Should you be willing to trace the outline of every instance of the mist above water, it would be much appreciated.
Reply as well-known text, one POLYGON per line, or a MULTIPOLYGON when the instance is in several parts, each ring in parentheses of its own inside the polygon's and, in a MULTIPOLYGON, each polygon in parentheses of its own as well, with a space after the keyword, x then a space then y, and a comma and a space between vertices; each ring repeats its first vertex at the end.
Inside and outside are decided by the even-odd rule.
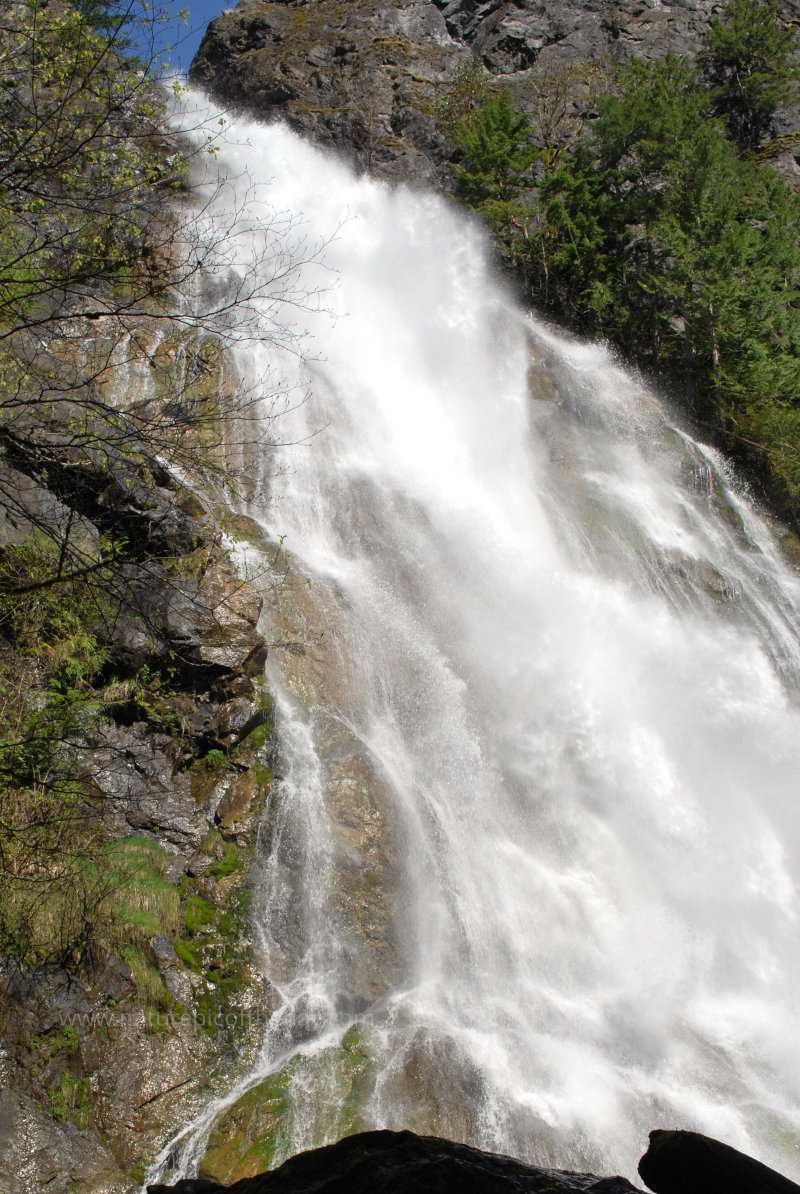
MULTIPOLYGON (((264 333, 231 349, 246 382, 308 396, 270 428, 284 443, 247 464, 246 511, 291 554, 290 579, 267 584, 280 775, 267 813, 254 902, 261 962, 278 1000, 256 1068, 226 1100, 297 1057, 279 1158, 336 1138, 356 1122, 341 1120, 342 1070, 323 1062, 355 1021, 370 1062, 361 1080, 359 1127, 412 1127, 542 1163, 633 1176, 651 1127, 698 1127, 800 1179, 800 1065, 798 903, 800 745, 798 579, 716 452, 693 441, 665 408, 601 348, 564 340, 517 308, 491 270, 483 234, 445 201, 360 179, 283 128, 240 122, 229 133, 215 166, 228 176, 215 216, 237 206, 229 286, 261 268, 292 212, 295 256, 308 258, 287 284, 261 287, 248 307, 264 333), (275 320, 286 320, 290 334, 274 347, 275 320)), ((179 1172, 193 1168, 222 1103, 184 1134, 179 1172)))

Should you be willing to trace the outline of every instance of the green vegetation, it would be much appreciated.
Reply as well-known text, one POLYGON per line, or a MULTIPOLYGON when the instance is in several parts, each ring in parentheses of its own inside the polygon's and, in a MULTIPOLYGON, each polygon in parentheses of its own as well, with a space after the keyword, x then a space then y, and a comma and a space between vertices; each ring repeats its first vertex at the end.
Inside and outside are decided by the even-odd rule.
POLYGON ((141 239, 147 234, 146 198, 154 184, 175 179, 163 155, 153 148, 154 123, 161 107, 151 80, 126 68, 118 53, 118 30, 98 31, 99 12, 87 15, 66 5, 56 9, 34 0, 11 9, 0 40, 3 71, 0 92, 0 178, 3 219, 0 229, 0 323, 12 328, 39 326, 65 317, 65 302, 86 299, 86 283, 110 278, 122 288, 139 283, 141 239))
POLYGON ((706 36, 699 70, 672 56, 655 63, 634 62, 618 70, 612 91, 595 99, 595 119, 565 132, 560 146, 516 115, 507 95, 458 80, 452 96, 461 95, 462 119, 454 119, 452 97, 445 122, 462 155, 455 169, 455 195, 481 212, 491 222, 508 265, 520 276, 535 303, 579 331, 608 338, 645 371, 664 382, 686 411, 744 463, 776 510, 797 524, 800 514, 800 198, 769 166, 769 144, 758 154, 777 106, 791 95, 799 73, 789 63, 795 34, 781 26, 772 7, 752 0, 731 0, 706 36), (547 145, 543 162, 535 138, 547 145))
POLYGON ((219 879, 227 877, 233 874, 240 873, 243 869, 243 865, 239 857, 237 846, 234 842, 225 842, 222 846, 222 857, 210 868, 208 873, 213 877, 219 879))
POLYGON ((181 903, 179 890, 166 879, 167 857, 162 847, 151 838, 128 838, 111 844, 106 851, 107 865, 115 876, 117 889, 113 918, 118 927, 115 937, 140 946, 159 932, 174 938, 181 930, 181 903))
MULTIPOLYGON (((225 910, 195 895, 186 899, 185 938, 176 944, 176 951, 186 965, 202 977, 202 984, 195 996, 195 1011, 197 1023, 209 1036, 216 1037, 223 1026, 228 1029, 244 1027, 235 1010, 235 999, 246 980, 245 968, 249 960, 249 949, 240 942, 249 909, 247 892, 236 891, 225 910)), ((236 871, 242 868, 237 860, 236 871)))
POLYGON ((59 1087, 50 1093, 52 1115, 61 1125, 70 1121, 80 1130, 84 1130, 88 1126, 91 1094, 89 1079, 77 1077, 66 1072, 62 1077, 59 1087))
POLYGON ((282 1069, 248 1091, 230 1108, 211 1134, 202 1164, 204 1173, 226 1184, 267 1171, 283 1158, 291 1137, 291 1082, 304 1060, 296 1054, 282 1069))
MULTIPOLYGON (((176 320, 173 292, 181 272, 175 246, 192 234, 175 213, 167 217, 163 198, 185 187, 189 160, 183 147, 166 142, 160 125, 165 102, 156 84, 160 68, 154 46, 157 17, 148 5, 117 6, 94 0, 74 6, 28 0, 5 5, 0 40, 0 452, 16 467, 49 483, 63 500, 80 507, 89 477, 108 472, 123 457, 145 460, 158 453, 171 460, 194 428, 132 395, 125 410, 108 398, 114 372, 152 354, 154 329, 162 322, 176 320), (123 55, 130 42, 151 46, 151 54, 131 59, 123 55)), ((96 567, 97 553, 74 532, 73 519, 40 518, 36 525, 59 545, 57 578, 96 567)), ((13 513, 23 513, 14 485, 0 483, 0 506, 13 513)), ((194 400, 185 380, 163 374, 174 401, 194 400)), ((128 547, 119 537, 102 545, 102 554, 111 558, 128 547)))
MULTIPOLYGON (((247 945, 240 940, 247 900, 237 888, 243 865, 235 845, 213 836, 207 878, 171 881, 175 861, 151 834, 162 835, 145 814, 141 836, 113 841, 121 811, 111 774, 118 767, 122 790, 138 745, 177 772, 196 761, 212 785, 230 762, 212 739, 213 718, 197 728, 198 672, 157 606, 157 597, 195 592, 223 556, 214 535, 183 517, 206 523, 209 509, 174 480, 173 464, 211 478, 221 470, 220 397, 224 347, 213 308, 189 318, 174 297, 195 272, 217 259, 213 233, 202 239, 186 202, 192 150, 163 128, 158 56, 141 48, 158 37, 159 14, 148 5, 116 6, 114 1, 5 0, 0 30, 0 676, 0 958, 26 975, 65 970, 105 995, 109 1008, 132 1000, 146 1015, 132 1015, 130 1031, 172 1031, 192 992, 209 1033, 231 1029, 235 996, 247 978, 247 945), (164 935, 195 974, 173 976, 164 935)), ((93 1112, 89 1076, 114 1030, 82 1021, 41 1031, 29 1041, 32 1091, 57 1122, 85 1130, 93 1112)), ((262 395, 233 394, 226 388, 225 403, 235 417, 262 395)), ((236 300, 251 298, 264 278, 253 275, 236 300)), ((292 272, 289 253, 279 268, 292 272)))
MULTIPOLYGON (((110 949, 131 967, 140 1006, 174 1015, 176 1005, 149 956, 148 942, 159 933, 173 940, 179 957, 205 980, 200 992, 201 1022, 214 1034, 241 982, 246 952, 238 946, 238 929, 246 913, 244 895, 233 892, 228 909, 211 902, 195 880, 185 878, 180 888, 167 879, 167 854, 158 842, 148 835, 109 841, 91 774, 93 735, 99 720, 146 721, 158 732, 167 729, 178 738, 176 704, 180 698, 167 677, 143 668, 129 681, 109 676, 107 644, 119 609, 102 567, 91 575, 53 583, 58 547, 37 532, 20 544, 0 550, 0 847, 0 879, 5 897, 0 905, 0 951, 27 969, 60 965, 78 973, 110 949), (21 588, 30 594, 23 604, 15 591, 21 588)), ((207 872, 210 881, 232 880, 244 870, 237 846, 215 830, 204 837, 201 848, 213 858, 207 872)), ((67 1028, 63 1041, 32 1042, 46 1061, 54 1048, 68 1047, 67 1028)), ((228 762, 224 751, 207 752, 214 775, 228 762)))
MULTIPOLYGON (((116 612, 103 567, 89 577, 51 582, 58 569, 58 547, 36 531, 21 544, 0 551, 0 771, 0 871, 4 892, 0 913, 0 951, 27 965, 79 966, 100 940, 114 941, 118 925, 142 940, 156 931, 171 932, 178 923, 177 892, 164 880, 165 858, 157 843, 135 838, 109 847, 94 793, 86 742, 94 724, 118 706, 120 682, 104 680, 109 632, 116 612)), ((162 678, 141 673, 136 682, 144 709, 165 701, 162 678)))
POLYGON ((340 1114, 337 1135, 344 1136, 356 1133, 364 1129, 364 1113, 373 1086, 372 1055, 362 1024, 355 1023, 348 1029, 342 1039, 339 1050, 331 1052, 332 1076, 335 1086, 340 1114))
MULTIPOLYGON (((187 146, 164 135, 156 42, 160 14, 147 5, 118 6, 105 0, 80 0, 75 6, 27 0, 5 5, 0 42, 0 506, 14 524, 35 527, 25 539, 0 546, 0 869, 5 897, 0 912, 0 951, 27 969, 59 965, 80 973, 106 949, 126 952, 144 1003, 161 1006, 167 993, 144 945, 158 931, 175 938, 186 931, 179 893, 165 878, 166 858, 157 843, 144 839, 109 843, 102 801, 91 776, 97 723, 145 724, 170 735, 186 766, 204 750, 203 770, 211 777, 226 766, 226 755, 191 737, 179 678, 153 641, 159 630, 140 609, 130 569, 153 563, 153 576, 177 587, 204 575, 212 546, 176 555, 150 531, 168 510, 166 461, 211 463, 221 347, 202 320, 214 324, 211 310, 186 327, 172 296, 216 248, 199 242, 176 197, 185 188, 189 165, 187 146), (117 666, 112 652, 121 628, 133 624, 147 662, 117 666), (114 389, 118 369, 128 370, 123 404, 114 389), (34 502, 21 498, 20 474, 31 479, 34 502), (151 381, 136 388, 136 365, 143 360, 151 381)), ((218 861, 226 874, 239 868, 229 850, 218 861)), ((175 489, 176 511, 193 500, 175 489)))
POLYGON ((196 935, 204 928, 214 923, 216 910, 212 903, 199 896, 195 895, 187 898, 185 902, 184 923, 187 934, 191 937, 196 935))
POLYGON ((224 768, 227 762, 227 757, 224 751, 216 748, 211 748, 202 759, 202 763, 207 771, 214 773, 218 772, 224 768))
POLYGON ((232 1183, 277 1166, 286 1159, 291 1142, 293 1116, 299 1115, 318 1145, 331 1136, 335 1139, 364 1130, 364 1115, 374 1083, 370 1045, 362 1025, 357 1023, 349 1027, 339 1043, 316 1052, 294 1055, 283 1068, 249 1090, 229 1108, 216 1124, 202 1162, 202 1171, 218 1181, 232 1183), (320 1107, 309 1108, 304 1098, 308 1090, 326 1091, 320 1107))
POLYGON ((530 125, 527 116, 516 114, 509 91, 488 94, 477 109, 457 127, 456 133, 463 151, 463 164, 454 167, 456 197, 481 211, 493 225, 501 225, 511 209, 511 204, 525 184, 527 173, 539 153, 529 140, 530 125))
POLYGON ((176 735, 180 732, 181 722, 179 710, 175 702, 174 669, 167 669, 165 676, 144 663, 134 675, 121 680, 116 678, 103 688, 103 699, 105 711, 120 722, 144 721, 153 727, 176 735))
MULTIPOLYGON (((102 492, 104 475, 137 490, 137 504, 147 506, 146 487, 161 485, 169 462, 219 473, 220 316, 230 314, 210 304, 187 315, 175 298, 199 270, 221 265, 220 239, 199 224, 183 202, 195 149, 163 129, 164 96, 157 42, 162 12, 141 0, 122 6, 100 0, 82 0, 75 6, 30 0, 5 3, 0 41, 0 455, 20 471, 48 485, 67 506, 94 518, 91 496, 102 492), (120 370, 125 376, 125 402, 114 394, 120 370), (135 480, 126 464, 150 468, 135 480)), ((34 516, 38 528, 59 545, 57 579, 96 568, 98 550, 75 532, 75 517, 34 516)), ((102 560, 130 557, 141 547, 121 525, 117 503, 107 502, 103 512, 102 560)), ((0 507, 16 515, 31 515, 15 487, 0 474, 0 507)), ((253 272, 234 301, 240 307, 270 282, 253 272)), ((241 392, 228 400, 233 419, 262 397, 241 392)), ((198 152, 215 152, 214 134, 206 134, 198 152)), ((280 268, 291 272, 296 264, 289 253, 280 268)), ((245 319, 237 320, 237 335, 244 335, 245 319)))
POLYGON ((41 1037, 35 1036, 30 1039, 29 1046, 31 1053, 35 1055, 38 1065, 44 1065, 61 1053, 71 1056, 77 1049, 79 1043, 77 1033, 70 1024, 41 1037))
MULTIPOLYGON (((130 945, 123 945, 120 950, 121 959, 129 966, 134 978, 136 989, 136 1001, 139 1006, 157 1013, 168 1013, 172 1011, 174 1003, 173 997, 167 989, 157 968, 149 962, 143 950, 130 945)), ((159 1025, 159 1019, 151 1017, 150 1024, 157 1029, 159 1025)))
POLYGON ((134 1186, 140 1187, 144 1182, 146 1171, 146 1166, 144 1162, 140 1161, 130 1170, 130 1179, 134 1186))
MULTIPOLYGON (((85 766, 85 733, 101 702, 92 682, 105 662, 106 652, 99 639, 105 610, 92 593, 58 585, 35 590, 25 604, 0 590, 0 633, 5 641, 0 670, 0 871, 5 895, 0 908, 0 951, 28 964, 79 962, 88 948, 92 927, 113 886, 98 864, 105 839, 90 806, 91 781, 85 766)), ((0 558, 0 584, 50 573, 54 546, 35 536, 20 547, 7 547, 0 558)))
MULTIPOLYGON (((141 1003, 162 1008, 170 1001, 160 976, 147 960, 146 943, 159 932, 175 940, 188 956, 183 959, 195 969, 200 969, 193 940, 209 926, 219 933, 224 913, 195 891, 182 892, 166 879, 167 857, 160 844, 147 836, 109 842, 90 773, 91 750, 87 741, 99 719, 147 720, 154 729, 176 731, 175 694, 168 679, 144 667, 129 682, 107 677, 108 637, 116 612, 101 569, 90 577, 36 586, 40 577, 50 578, 57 566, 55 544, 36 532, 23 543, 0 550, 0 840, 0 878, 5 896, 0 907, 0 951, 27 967, 58 965, 78 970, 100 950, 113 949, 127 961, 134 973, 141 1003), (20 585, 31 590, 24 604, 12 590, 20 585)), ((204 839, 203 848, 215 858, 208 874, 217 880, 241 873, 243 865, 234 842, 225 842, 216 830, 204 839)))
POLYGON ((796 43, 794 30, 782 27, 777 20, 774 7, 759 0, 731 0, 721 15, 713 20, 706 40, 702 57, 704 83, 710 89, 714 114, 727 119, 730 136, 741 150, 756 149, 769 130, 773 115, 780 105, 791 98, 800 73, 790 60, 796 43))
POLYGON ((242 749, 255 753, 261 750, 270 737, 272 732, 272 726, 270 722, 266 720, 261 724, 255 727, 240 744, 242 749))

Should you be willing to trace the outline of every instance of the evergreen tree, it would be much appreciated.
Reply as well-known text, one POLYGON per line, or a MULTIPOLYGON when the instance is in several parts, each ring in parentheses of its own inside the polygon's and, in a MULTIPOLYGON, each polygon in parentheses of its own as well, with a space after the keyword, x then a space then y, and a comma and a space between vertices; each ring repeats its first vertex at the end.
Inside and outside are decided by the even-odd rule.
POLYGON ((608 279, 612 258, 609 249, 613 225, 606 182, 588 145, 584 143, 571 155, 563 156, 558 166, 541 181, 531 208, 522 264, 527 276, 528 288, 535 301, 569 321, 572 326, 588 331, 600 331, 609 306, 615 300, 608 279))
POLYGON ((463 163, 455 168, 455 195, 472 206, 480 208, 488 201, 508 202, 516 197, 522 188, 530 183, 529 172, 538 152, 530 142, 530 124, 527 116, 516 113, 509 91, 487 95, 478 109, 461 123, 456 132, 456 139, 463 152, 463 163))
POLYGON ((791 58, 797 46, 794 30, 782 27, 773 6, 760 0, 731 0, 720 17, 714 19, 706 36, 702 54, 704 81, 711 91, 715 114, 724 116, 728 123, 731 136, 741 151, 756 149, 770 130, 775 111, 793 95, 800 73, 791 58))
POLYGON ((644 369, 662 379, 689 413, 743 459, 781 512, 800 521, 800 199, 772 169, 749 154, 768 132, 777 107, 790 97, 799 74, 791 61, 795 35, 781 26, 772 7, 756 0, 731 0, 707 35, 700 72, 674 55, 655 63, 633 62, 617 71, 617 91, 597 100, 596 119, 582 126, 581 136, 549 157, 543 176, 532 182, 530 169, 535 157, 528 120, 514 111, 510 95, 490 95, 461 127, 462 160, 455 169, 455 195, 484 214, 499 233, 504 252, 524 278, 533 300, 577 330, 608 337, 644 369))
POLYGON ((800 200, 770 168, 739 157, 724 120, 709 115, 708 96, 690 65, 670 57, 656 64, 635 63, 619 72, 620 93, 603 99, 589 135, 540 182, 526 214, 527 239, 516 253, 535 300, 583 331, 608 336, 645 369, 664 378, 688 411, 753 467, 785 514, 800 508, 800 200))

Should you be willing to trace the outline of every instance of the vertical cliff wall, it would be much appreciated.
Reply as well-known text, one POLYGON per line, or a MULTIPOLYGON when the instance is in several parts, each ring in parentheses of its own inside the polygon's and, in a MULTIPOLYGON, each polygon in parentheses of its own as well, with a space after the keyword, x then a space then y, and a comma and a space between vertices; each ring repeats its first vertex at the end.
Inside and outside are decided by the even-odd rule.
MULTIPOLYGON (((599 0, 595 3, 506 0, 350 0, 345 4, 332 0, 245 0, 212 22, 191 67, 190 78, 221 102, 267 120, 283 120, 316 143, 331 146, 360 168, 385 179, 446 188, 449 177, 447 164, 453 148, 436 126, 436 106, 460 65, 477 53, 490 73, 511 90, 517 109, 536 116, 541 95, 566 94, 568 105, 580 110, 593 88, 602 87, 603 71, 634 56, 647 60, 673 54, 694 58, 700 37, 720 6, 713 0, 668 3, 661 0, 599 0)), ((797 0, 781 0, 780 11, 790 23, 800 16, 797 0)), ((797 127, 793 117, 787 115, 785 129, 797 127)))

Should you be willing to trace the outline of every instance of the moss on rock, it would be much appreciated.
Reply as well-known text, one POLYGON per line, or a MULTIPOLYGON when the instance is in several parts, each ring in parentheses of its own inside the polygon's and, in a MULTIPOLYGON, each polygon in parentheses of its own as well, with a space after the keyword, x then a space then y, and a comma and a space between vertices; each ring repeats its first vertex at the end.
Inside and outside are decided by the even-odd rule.
POLYGON ((301 1057, 295 1056, 284 1068, 249 1090, 227 1111, 210 1136, 206 1153, 200 1165, 200 1176, 228 1183, 256 1175, 273 1167, 279 1154, 287 1146, 289 1134, 289 1119, 291 1107, 290 1090, 291 1081, 301 1062, 301 1057))
POLYGON ((229 1108, 214 1128, 200 1167, 200 1176, 228 1184, 262 1173, 283 1163, 292 1151, 294 1120, 300 1110, 305 1129, 318 1145, 361 1131, 364 1126, 364 1112, 373 1084, 370 1046, 362 1024, 354 1024, 345 1033, 340 1042, 314 1053, 297 1054, 280 1070, 249 1090, 229 1108), (303 1106, 306 1091, 314 1092, 314 1106, 303 1106))

